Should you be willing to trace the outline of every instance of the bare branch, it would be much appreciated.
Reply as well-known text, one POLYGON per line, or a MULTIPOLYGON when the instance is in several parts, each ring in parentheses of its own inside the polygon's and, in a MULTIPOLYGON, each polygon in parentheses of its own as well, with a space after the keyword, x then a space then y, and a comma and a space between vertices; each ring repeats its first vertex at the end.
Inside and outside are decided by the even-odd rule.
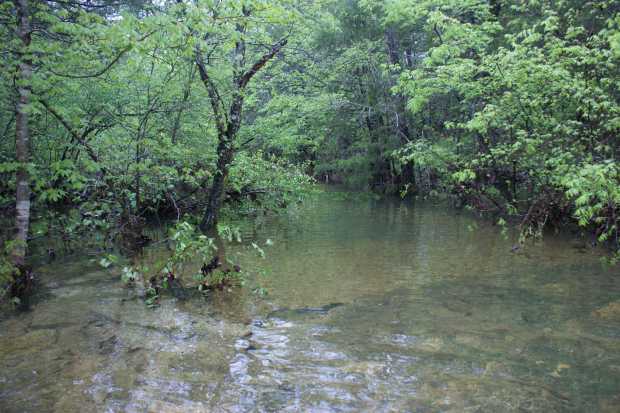
MULTIPOLYGON (((87 134, 91 132, 95 129, 89 128, 83 133, 78 132, 68 121, 45 100, 40 98, 39 101, 46 109, 49 113, 53 115, 65 128, 71 135, 73 139, 82 145, 85 149, 90 158, 95 162, 99 164, 100 163, 99 158, 92 148, 84 138, 86 133, 87 134)), ((105 169, 101 166, 102 170, 105 169)))
POLYGON ((212 108, 215 116, 215 122, 220 136, 225 134, 227 119, 223 106, 223 102, 212 80, 209 76, 208 72, 204 63, 202 54, 200 48, 196 45, 195 56, 195 61, 197 66, 198 66, 200 77, 207 90, 212 108))

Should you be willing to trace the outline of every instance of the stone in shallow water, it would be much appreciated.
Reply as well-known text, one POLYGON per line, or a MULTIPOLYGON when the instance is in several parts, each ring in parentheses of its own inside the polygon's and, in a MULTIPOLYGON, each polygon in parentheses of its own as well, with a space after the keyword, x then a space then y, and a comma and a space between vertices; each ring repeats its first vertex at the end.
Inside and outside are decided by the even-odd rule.
POLYGON ((620 301, 616 301, 610 303, 603 307, 597 310, 593 311, 593 315, 602 319, 607 320, 620 321, 620 301))
POLYGON ((440 351, 444 344, 442 339, 438 337, 430 337, 432 338, 423 339, 425 340, 421 341, 418 347, 421 350, 427 352, 435 353, 440 351))
POLYGON ((344 365, 339 368, 343 371, 347 373, 357 373, 372 376, 379 374, 385 367, 385 364, 376 362, 368 361, 361 361, 359 362, 351 362, 344 365))
POLYGON ((599 404, 599 408, 601 413, 616 413, 619 411, 620 401, 620 395, 618 395, 610 399, 602 400, 599 404))
POLYGON ((569 286, 565 284, 557 283, 550 283, 543 285, 540 289, 544 294, 551 295, 567 295, 570 291, 569 286))

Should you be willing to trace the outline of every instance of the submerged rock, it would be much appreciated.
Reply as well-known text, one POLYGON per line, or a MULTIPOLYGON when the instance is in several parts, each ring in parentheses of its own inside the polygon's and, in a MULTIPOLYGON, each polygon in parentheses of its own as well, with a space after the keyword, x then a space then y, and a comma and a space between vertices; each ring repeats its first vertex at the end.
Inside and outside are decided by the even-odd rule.
POLYGON ((616 321, 620 321, 620 301, 616 301, 610 303, 603 307, 597 310, 593 311, 593 315, 597 317, 605 320, 616 321))
POLYGON ((618 395, 610 399, 602 400, 599 403, 599 408, 601 413, 617 413, 618 411, 618 406, 620 406, 620 395, 618 395))
POLYGON ((318 307, 306 307, 294 309, 287 308, 283 308, 273 311, 268 314, 268 318, 293 318, 302 316, 317 316, 326 315, 332 310, 336 308, 340 307, 344 305, 344 303, 331 303, 326 305, 318 307))
POLYGON ((340 367, 341 370, 347 373, 351 373, 360 374, 371 376, 375 376, 383 371, 387 367, 384 363, 369 361, 358 361, 356 362, 350 362, 340 367))
POLYGON ((423 351, 433 353, 439 352, 442 348, 444 344, 443 340, 438 337, 430 337, 420 342, 418 348, 423 351))
POLYGON ((570 289, 568 285, 559 283, 549 283, 547 284, 546 284, 541 287, 541 291, 543 294, 550 295, 562 295, 560 296, 567 295, 570 291, 570 289))

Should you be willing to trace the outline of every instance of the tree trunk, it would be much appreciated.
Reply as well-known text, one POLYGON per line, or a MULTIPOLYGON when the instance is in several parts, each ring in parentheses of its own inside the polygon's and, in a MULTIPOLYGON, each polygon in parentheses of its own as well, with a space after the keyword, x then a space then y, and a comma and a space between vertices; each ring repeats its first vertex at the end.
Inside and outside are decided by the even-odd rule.
POLYGON ((499 0, 490 0, 490 7, 492 14, 499 18, 500 14, 502 8, 501 1, 499 0))
POLYGON ((16 174, 16 233, 15 238, 16 244, 12 256, 14 264, 22 269, 25 264, 26 252, 29 229, 30 213, 30 197, 31 193, 28 166, 30 160, 29 145, 28 109, 31 91, 30 81, 32 73, 32 63, 27 50, 31 40, 30 20, 28 6, 28 0, 15 0, 18 24, 18 35, 21 42, 21 50, 18 57, 19 64, 18 69, 18 100, 16 108, 16 160, 19 164, 16 174))
MULTIPOLYGON (((244 71, 246 47, 243 38, 245 31, 245 25, 238 23, 237 28, 241 38, 236 43, 233 58, 233 78, 234 92, 228 112, 215 85, 210 77, 199 45, 196 46, 195 57, 195 62, 198 67, 200 77, 207 90, 215 119, 215 124, 218 131, 217 166, 209 193, 209 198, 200 227, 201 231, 205 233, 211 232, 216 228, 218 217, 229 169, 234 157, 234 143, 241 124, 241 119, 244 100, 244 91, 251 79, 287 44, 288 40, 285 38, 273 44, 270 51, 265 54, 252 65, 248 70, 244 71)), ((249 9, 242 7, 243 15, 247 18, 250 14, 249 9)))
POLYGON ((241 119, 244 99, 243 94, 243 88, 239 87, 233 98, 228 119, 229 121, 223 134, 220 133, 217 151, 218 156, 217 167, 213 180, 209 195, 209 199, 203 219, 200 225, 200 229, 204 232, 212 231, 217 225, 218 214, 222 199, 225 187, 225 181, 228 175, 234 156, 234 142, 241 125, 241 119))
POLYGON ((214 230, 217 224, 219 211, 225 187, 225 182, 229 173, 230 165, 232 162, 234 153, 233 142, 225 136, 220 138, 217 150, 218 158, 217 167, 209 193, 208 203, 200 226, 201 230, 206 233, 214 230))
POLYGON ((399 46, 395 31, 389 27, 385 33, 385 39, 387 50, 389 62, 391 65, 395 65, 400 64, 399 46))

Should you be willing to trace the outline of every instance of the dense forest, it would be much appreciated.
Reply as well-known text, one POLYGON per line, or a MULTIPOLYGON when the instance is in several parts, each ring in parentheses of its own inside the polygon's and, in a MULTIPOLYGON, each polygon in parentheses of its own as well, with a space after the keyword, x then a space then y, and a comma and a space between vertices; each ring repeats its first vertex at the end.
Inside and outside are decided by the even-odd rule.
POLYGON ((73 243, 97 233, 102 244, 146 244, 145 228, 157 217, 179 223, 174 234, 177 245, 164 282, 172 282, 174 264, 203 253, 203 276, 210 275, 218 263, 208 259, 214 249, 213 230, 230 215, 276 212, 303 200, 317 182, 342 184, 386 195, 447 197, 456 208, 472 208, 503 226, 515 226, 525 239, 553 228, 575 228, 592 242, 609 248, 612 261, 618 258, 620 211, 620 144, 620 3, 614 0, 315 0, 126 0, 13 0, 0 3, 0 206, 3 221, 0 278, 6 295, 18 295, 31 281, 30 261, 33 241, 51 238, 73 243))

